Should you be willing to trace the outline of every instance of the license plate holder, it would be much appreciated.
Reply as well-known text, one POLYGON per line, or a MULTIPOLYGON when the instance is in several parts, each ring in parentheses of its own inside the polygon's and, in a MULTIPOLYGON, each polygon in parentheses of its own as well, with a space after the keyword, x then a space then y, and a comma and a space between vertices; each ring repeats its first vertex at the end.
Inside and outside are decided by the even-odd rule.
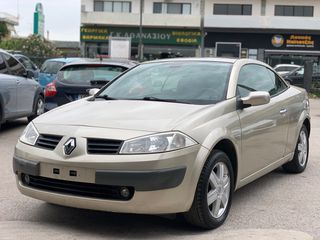
POLYGON ((55 164, 45 163, 41 163, 40 166, 40 176, 50 178, 61 180, 70 181, 80 182, 95 183, 95 170, 90 168, 75 167, 69 166, 64 166, 55 164))

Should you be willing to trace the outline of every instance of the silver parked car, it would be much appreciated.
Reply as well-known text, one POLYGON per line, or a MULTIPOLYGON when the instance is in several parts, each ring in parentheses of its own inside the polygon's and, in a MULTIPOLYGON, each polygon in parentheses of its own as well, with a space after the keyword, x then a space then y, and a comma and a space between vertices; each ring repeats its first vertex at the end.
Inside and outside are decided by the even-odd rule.
POLYGON ((208 229, 220 226, 228 215, 234 191, 282 165, 286 172, 300 173, 306 168, 308 157, 310 126, 309 103, 305 90, 287 85, 274 71, 271 67, 258 61, 243 59, 216 59, 171 59, 144 63, 131 69, 107 85, 93 96, 57 108, 39 117, 28 125, 16 146, 13 164, 19 190, 26 195, 52 203, 73 207, 118 212, 153 214, 182 213, 190 223, 208 229))
POLYGON ((36 117, 44 112, 44 98, 42 90, 39 84, 33 79, 33 72, 25 69, 23 65, 12 55, 4 51, 0 50, 0 124, 8 120, 13 119, 24 117, 28 117, 29 121, 33 120, 36 117))

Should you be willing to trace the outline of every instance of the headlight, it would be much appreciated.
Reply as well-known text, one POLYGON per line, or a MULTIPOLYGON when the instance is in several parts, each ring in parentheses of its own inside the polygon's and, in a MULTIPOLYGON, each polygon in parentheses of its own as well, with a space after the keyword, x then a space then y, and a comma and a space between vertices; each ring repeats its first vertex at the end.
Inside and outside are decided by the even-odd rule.
POLYGON ((29 123, 27 127, 25 129, 20 138, 20 141, 27 144, 31 145, 35 145, 36 142, 39 136, 39 134, 37 130, 33 124, 34 123, 29 123))
POLYGON ((171 151, 180 149, 188 147, 197 144, 197 142, 185 135, 181 133, 177 132, 167 132, 169 133, 164 133, 147 136, 126 141, 124 143, 120 151, 120 154, 131 154, 152 153, 157 153, 171 151))

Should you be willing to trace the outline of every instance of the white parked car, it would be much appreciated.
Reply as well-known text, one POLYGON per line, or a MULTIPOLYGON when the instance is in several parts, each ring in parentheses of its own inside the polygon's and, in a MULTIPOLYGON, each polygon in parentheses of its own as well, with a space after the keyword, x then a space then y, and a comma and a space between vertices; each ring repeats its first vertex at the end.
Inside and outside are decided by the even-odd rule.
POLYGON ((283 75, 284 75, 302 66, 298 65, 292 64, 279 64, 275 66, 274 69, 278 74, 282 76, 283 75))

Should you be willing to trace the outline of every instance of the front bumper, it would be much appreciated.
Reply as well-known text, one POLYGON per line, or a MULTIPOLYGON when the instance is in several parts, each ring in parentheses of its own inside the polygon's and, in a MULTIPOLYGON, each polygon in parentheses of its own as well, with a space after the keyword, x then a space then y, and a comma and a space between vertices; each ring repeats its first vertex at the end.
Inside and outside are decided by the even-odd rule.
MULTIPOLYGON (((172 188, 179 186, 182 182, 184 178, 186 171, 186 166, 173 168, 149 171, 127 171, 105 170, 95 170, 95 184, 103 185, 122 186, 128 186, 132 187, 137 191, 152 191, 165 189, 172 188)), ((25 175, 40 176, 40 162, 31 161, 16 157, 13 157, 13 169, 15 174, 21 173, 25 175)), ((70 166, 69 175, 71 178, 70 173, 73 175, 77 175, 77 170, 73 170, 70 166)), ((52 169, 52 170, 60 173, 60 169, 58 166, 52 169)))
POLYGON ((13 167, 14 171, 17 175, 17 185, 19 190, 24 194, 31 197, 60 205, 97 210, 116 212, 132 213, 155 214, 175 213, 188 211, 191 206, 194 197, 194 193, 203 164, 209 153, 207 149, 199 145, 176 151, 159 154, 133 155, 119 156, 121 155, 105 156, 89 155, 66 159, 55 158, 55 154, 51 152, 24 144, 19 142, 16 147, 15 156, 13 162, 13 167), (101 185, 109 185, 118 187, 125 186, 134 188, 134 195, 128 200, 106 199, 84 196, 62 192, 36 188, 28 185, 23 181, 22 177, 24 174, 65 181, 71 181, 101 185), (70 171, 77 171, 79 174, 75 177, 69 175, 70 171), (61 174, 53 174, 53 169, 59 169, 61 174))

